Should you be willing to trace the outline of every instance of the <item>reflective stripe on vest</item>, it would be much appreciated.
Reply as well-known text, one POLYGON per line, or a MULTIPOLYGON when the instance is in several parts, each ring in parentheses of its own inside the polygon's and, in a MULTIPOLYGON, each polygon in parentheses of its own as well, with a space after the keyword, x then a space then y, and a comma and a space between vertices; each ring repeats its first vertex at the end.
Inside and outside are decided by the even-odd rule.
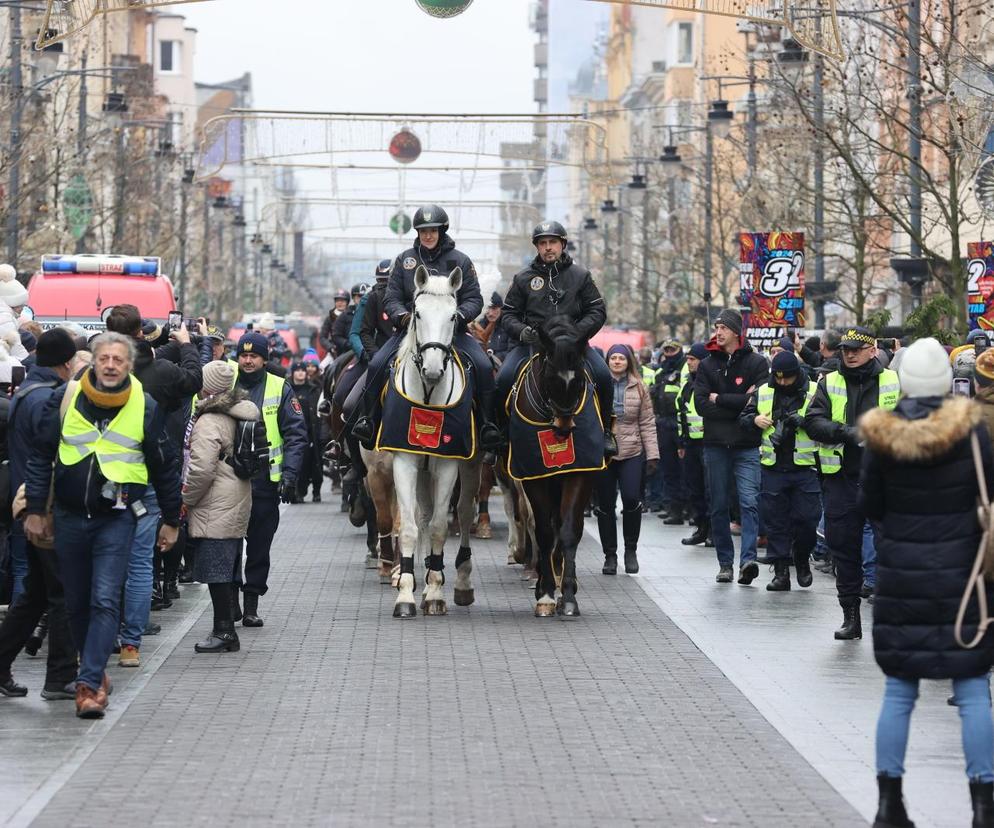
POLYGON ((66 466, 75 465, 91 455, 95 455, 100 471, 107 480, 120 484, 132 483, 146 485, 148 481, 148 473, 142 448, 144 433, 145 399, 142 384, 132 374, 130 394, 127 401, 102 433, 77 408, 78 397, 82 392, 82 383, 78 384, 68 407, 62 429, 58 455, 59 462, 66 466))
MULTIPOLYGON (((833 371, 826 376, 826 390, 831 406, 831 418, 834 423, 846 424, 847 389, 845 379, 839 371, 833 371)), ((885 368, 878 377, 878 407, 891 411, 896 407, 900 394, 900 388, 897 372, 885 368)), ((822 474, 834 474, 842 469, 843 444, 836 445, 822 445, 819 450, 821 468, 822 474)))
POLYGON ((270 445, 269 459, 270 463, 270 480, 277 483, 282 479, 283 457, 283 448, 284 442, 278 426, 278 413, 286 380, 271 373, 267 372, 262 410, 263 420, 270 445))
MULTIPOLYGON (((703 439, 704 431, 703 417, 697 413, 695 396, 692 389, 691 394, 687 397, 686 416, 688 431, 687 437, 694 440, 703 439)), ((680 390, 680 395, 683 396, 683 391, 689 381, 689 375, 685 379, 680 390)))
MULTIPOLYGON (((793 463, 798 466, 815 466, 817 445, 801 427, 795 433, 793 463)), ((771 426, 763 431, 760 449, 761 465, 775 466, 776 458, 776 451, 770 439, 775 429, 771 426)), ((772 417, 775 389, 766 384, 760 388, 757 400, 757 414, 764 415, 772 417)), ((809 405, 815 394, 816 388, 815 383, 809 383, 805 398, 797 413, 802 417, 806 414, 809 405)))
POLYGON ((658 369, 654 369, 647 365, 643 365, 641 368, 643 383, 647 386, 652 386, 655 381, 655 377, 658 369))

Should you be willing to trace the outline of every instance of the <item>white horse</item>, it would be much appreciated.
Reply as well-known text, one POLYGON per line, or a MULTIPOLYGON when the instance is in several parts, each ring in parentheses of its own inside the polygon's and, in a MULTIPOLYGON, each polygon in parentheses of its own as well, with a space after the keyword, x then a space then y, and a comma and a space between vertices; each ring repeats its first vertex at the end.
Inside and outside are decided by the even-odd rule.
MULTIPOLYGON (((472 499, 479 486, 479 459, 469 461, 398 452, 393 457, 394 483, 400 515, 400 575, 393 615, 398 618, 411 618, 416 615, 414 565, 415 554, 423 555, 428 562, 422 604, 426 616, 447 614, 442 567, 443 545, 447 536, 449 502, 462 467, 464 475, 461 495, 469 496, 469 509, 460 503, 460 523, 465 522, 464 543, 472 516, 472 499), (475 485, 465 474, 475 469, 475 485)), ((405 337, 398 351, 393 382, 409 398, 431 406, 444 406, 460 400, 465 390, 465 376, 456 363, 452 345, 457 319, 457 294, 462 284, 462 270, 457 267, 448 277, 431 275, 420 265, 414 274, 415 292, 410 323, 405 337)), ((462 546, 456 562, 455 601, 459 606, 473 604, 474 596, 470 578, 472 567, 468 546, 462 546)))

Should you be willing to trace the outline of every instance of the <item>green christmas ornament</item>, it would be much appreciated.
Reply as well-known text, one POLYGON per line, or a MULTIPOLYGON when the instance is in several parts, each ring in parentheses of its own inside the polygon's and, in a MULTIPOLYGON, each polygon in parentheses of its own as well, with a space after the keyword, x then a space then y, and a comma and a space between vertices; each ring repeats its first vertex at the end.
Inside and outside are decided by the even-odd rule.
POLYGON ((438 18, 447 18, 457 16, 466 10, 471 4, 473 0, 416 0, 419 6, 423 11, 432 16, 438 18))
POLYGON ((392 233, 396 235, 406 235, 412 228, 412 222, 410 217, 403 211, 399 211, 392 216, 389 222, 389 227, 392 233))

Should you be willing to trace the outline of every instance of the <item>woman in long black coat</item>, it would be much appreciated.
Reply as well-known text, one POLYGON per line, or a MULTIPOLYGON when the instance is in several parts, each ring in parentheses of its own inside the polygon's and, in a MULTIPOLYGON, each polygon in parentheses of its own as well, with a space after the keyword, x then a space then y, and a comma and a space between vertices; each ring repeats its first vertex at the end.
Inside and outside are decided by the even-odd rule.
MULTIPOLYGON (((867 516, 880 527, 873 638, 876 661, 887 677, 884 701, 878 722, 876 748, 880 805, 875 826, 911 826, 902 802, 901 787, 910 718, 917 698, 919 679, 952 679, 955 700, 961 719, 966 767, 974 810, 974 826, 994 826, 994 733, 988 675, 994 656, 994 632, 986 635, 974 650, 957 645, 953 628, 962 595, 966 589, 982 533, 976 511, 979 489, 971 449, 971 432, 979 438, 989 492, 994 492, 991 445, 978 408, 968 397, 948 397, 952 375, 947 355, 935 339, 924 339, 909 347, 898 372, 903 396, 894 412, 876 408, 863 416, 860 425, 867 449, 864 455, 862 497, 867 516)), ((979 615, 975 600, 964 623, 963 640, 970 641, 977 630, 979 615)), ((994 592, 988 590, 990 605, 994 608, 994 592)))

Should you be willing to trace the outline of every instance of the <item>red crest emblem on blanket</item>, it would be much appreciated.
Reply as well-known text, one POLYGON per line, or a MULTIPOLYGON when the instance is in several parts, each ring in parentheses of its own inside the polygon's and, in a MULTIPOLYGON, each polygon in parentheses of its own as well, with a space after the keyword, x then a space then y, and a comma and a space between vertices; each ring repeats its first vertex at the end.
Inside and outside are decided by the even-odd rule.
POLYGON ((408 441, 410 445, 431 449, 437 449, 441 442, 445 415, 444 411, 423 409, 411 406, 408 434, 408 441))
POLYGON ((561 436, 553 429, 547 429, 536 432, 542 455, 543 465, 547 468, 555 468, 569 465, 574 463, 576 459, 573 437, 572 433, 565 437, 561 436))

